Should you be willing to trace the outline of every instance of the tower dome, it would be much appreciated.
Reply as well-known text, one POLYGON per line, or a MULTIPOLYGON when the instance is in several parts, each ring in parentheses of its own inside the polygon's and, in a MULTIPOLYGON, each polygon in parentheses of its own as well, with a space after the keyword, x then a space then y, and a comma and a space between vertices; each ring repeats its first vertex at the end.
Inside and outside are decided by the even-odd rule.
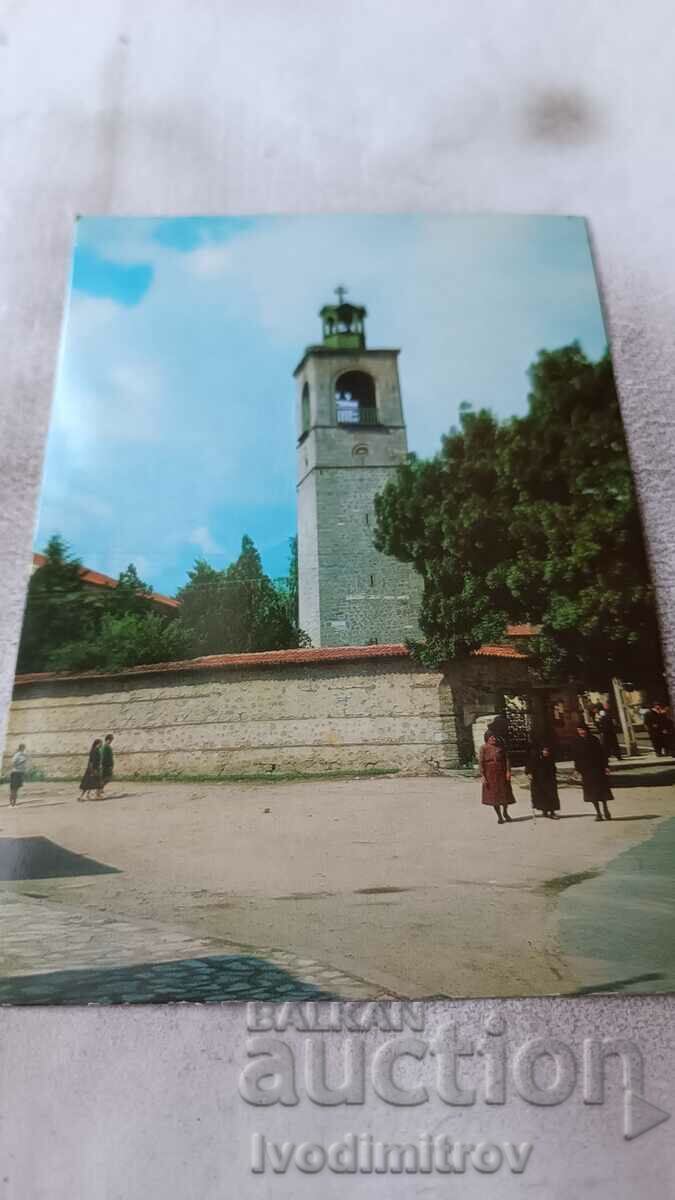
POLYGON ((324 305, 319 312, 323 327, 323 344, 327 347, 334 349, 358 350, 366 347, 364 322, 367 315, 366 308, 344 300, 348 289, 339 285, 335 290, 338 300, 337 304, 324 305))

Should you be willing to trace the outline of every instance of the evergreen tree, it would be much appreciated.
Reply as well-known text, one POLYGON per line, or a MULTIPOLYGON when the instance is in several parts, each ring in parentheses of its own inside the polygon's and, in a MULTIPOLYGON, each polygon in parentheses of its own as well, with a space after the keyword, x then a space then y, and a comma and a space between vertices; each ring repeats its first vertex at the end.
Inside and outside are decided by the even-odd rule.
POLYGON ((298 549, 298 542, 297 535, 289 539, 290 556, 289 563, 288 586, 289 607, 291 617, 295 624, 299 626, 299 572, 298 549))
POLYGON ((31 672, 44 670, 49 654, 54 647, 75 639, 91 627, 84 586, 81 576, 81 564, 60 536, 52 536, 44 549, 45 563, 35 570, 29 582, 17 663, 18 672, 31 672))
POLYGON ((499 423, 489 411, 460 410, 460 426, 443 438, 441 452, 430 461, 409 460, 376 500, 376 547, 414 565, 425 580, 420 624, 427 642, 417 650, 428 663, 464 655, 483 643, 502 639, 508 622, 531 622, 543 627, 533 646, 543 676, 604 688, 612 674, 628 680, 649 682, 662 674, 657 619, 639 513, 609 355, 592 364, 576 343, 553 352, 541 352, 530 370, 529 414, 499 423))
POLYGON ((120 573, 116 587, 88 587, 82 576, 82 563, 72 555, 62 537, 55 535, 49 541, 44 552, 46 561, 33 573, 29 584, 17 666, 18 673, 90 668, 113 669, 121 654, 125 665, 159 660, 156 654, 174 656, 188 645, 181 630, 174 635, 161 633, 163 626, 174 622, 151 611, 151 589, 140 578, 133 563, 120 573), (116 630, 122 640, 119 654, 113 653, 112 644, 116 630), (124 621, 128 617, 138 618, 137 623, 124 621))
POLYGON ((118 575, 117 587, 110 591, 111 611, 121 613, 132 613, 143 614, 151 612, 152 588, 139 577, 135 564, 131 563, 118 575))
POLYGON ((298 647, 303 639, 289 606, 287 591, 276 585, 264 572, 259 553, 250 537, 244 534, 239 558, 223 571, 217 571, 203 560, 198 560, 189 575, 189 582, 177 593, 182 606, 179 620, 188 633, 192 654, 238 653, 298 647))

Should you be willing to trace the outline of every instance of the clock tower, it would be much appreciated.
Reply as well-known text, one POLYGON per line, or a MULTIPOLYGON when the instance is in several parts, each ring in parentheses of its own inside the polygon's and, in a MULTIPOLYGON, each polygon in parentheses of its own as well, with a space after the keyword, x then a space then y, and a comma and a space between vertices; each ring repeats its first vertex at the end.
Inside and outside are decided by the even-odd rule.
POLYGON ((298 442, 297 455, 299 602, 299 622, 315 646, 328 646, 397 643, 420 636, 418 620, 423 582, 412 566, 378 552, 373 545, 374 499, 407 456, 407 443, 398 372, 398 349, 367 349, 365 334, 366 308, 345 301, 346 288, 336 288, 338 302, 321 308, 323 342, 308 347, 296 369, 298 442))

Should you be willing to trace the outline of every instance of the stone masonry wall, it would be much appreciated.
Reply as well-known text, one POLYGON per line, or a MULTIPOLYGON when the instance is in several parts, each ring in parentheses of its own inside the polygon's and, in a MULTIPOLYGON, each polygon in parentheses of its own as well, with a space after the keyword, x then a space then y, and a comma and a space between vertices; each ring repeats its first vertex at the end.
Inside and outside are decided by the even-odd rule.
POLYGON ((296 771, 309 772, 378 768, 414 773, 428 773, 457 762, 457 723, 452 693, 442 673, 424 670, 408 659, 380 659, 334 665, 287 665, 270 668, 210 670, 31 683, 17 686, 11 710, 3 766, 5 770, 20 741, 25 742, 33 764, 54 778, 76 778, 82 773, 91 741, 111 731, 115 736, 116 771, 121 775, 180 773, 217 774, 296 771))
POLYGON ((420 637, 418 618, 422 596, 422 580, 410 565, 380 553, 372 546, 375 520, 374 499, 391 476, 390 468, 364 466, 349 471, 325 469, 315 472, 319 538, 320 611, 321 645, 362 645, 374 640, 383 643, 398 643, 420 637))

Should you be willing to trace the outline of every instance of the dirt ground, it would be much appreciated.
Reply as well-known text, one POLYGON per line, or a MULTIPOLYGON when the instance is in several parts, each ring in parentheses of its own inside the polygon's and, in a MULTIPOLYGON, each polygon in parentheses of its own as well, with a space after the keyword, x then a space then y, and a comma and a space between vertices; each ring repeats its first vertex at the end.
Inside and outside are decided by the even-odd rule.
MULTIPOLYGON (((561 788, 561 820, 532 819, 528 791, 519 783, 512 824, 499 826, 491 810, 480 806, 478 782, 465 778, 383 778, 320 783, 246 784, 112 783, 103 802, 77 803, 75 784, 26 784, 17 808, 0 807, 2 933, 0 978, 147 963, 245 951, 280 964, 297 977, 322 975, 341 994, 414 996, 497 996, 563 993, 645 975, 644 950, 604 951, 575 932, 575 895, 585 914, 582 932, 593 924, 592 886, 607 876, 622 888, 621 856, 639 845, 646 850, 642 871, 649 871, 649 846, 675 815, 675 787, 659 771, 616 787, 612 822, 596 823, 577 786, 561 788), (16 839, 49 839, 24 842, 23 866, 16 868, 16 839)), ((666 893, 671 875, 660 868, 652 881, 649 904, 660 906, 661 918, 672 922, 673 898, 666 893)), ((642 902, 632 894, 631 911, 642 902)))

